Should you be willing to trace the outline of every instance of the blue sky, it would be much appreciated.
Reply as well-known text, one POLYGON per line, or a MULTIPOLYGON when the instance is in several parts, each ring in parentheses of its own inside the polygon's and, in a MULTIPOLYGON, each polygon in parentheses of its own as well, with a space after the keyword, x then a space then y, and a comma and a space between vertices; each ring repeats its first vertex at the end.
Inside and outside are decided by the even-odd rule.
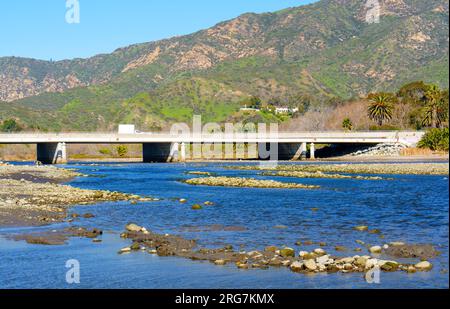
POLYGON ((80 5, 80 24, 68 24, 65 19, 66 11, 66 0, 1 0, 0 5, 0 56, 14 56, 29 57, 48 60, 69 59, 79 57, 85 58, 100 53, 111 52, 117 48, 136 43, 146 42, 194 32, 198 30, 210 27, 219 22, 230 19, 247 12, 268 12, 315 2, 311 0, 167 0, 163 1, 151 0, 78 0, 80 5))

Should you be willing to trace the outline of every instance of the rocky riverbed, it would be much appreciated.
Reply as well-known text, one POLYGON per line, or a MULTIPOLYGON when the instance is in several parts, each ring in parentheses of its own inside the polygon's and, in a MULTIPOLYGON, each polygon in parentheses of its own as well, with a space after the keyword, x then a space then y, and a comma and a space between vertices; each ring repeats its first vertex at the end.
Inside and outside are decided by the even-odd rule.
POLYGON ((401 271, 412 273, 419 271, 430 271, 434 265, 425 259, 434 257, 439 253, 430 245, 410 245, 398 242, 394 242, 380 246, 371 246, 366 248, 367 254, 362 255, 342 256, 329 255, 323 248, 317 248, 310 252, 306 251, 296 252, 293 248, 268 246, 263 250, 254 250, 250 251, 236 250, 230 245, 217 249, 198 248, 196 241, 173 235, 165 234, 156 234, 137 224, 131 223, 125 227, 125 232, 121 234, 121 238, 130 239, 133 243, 128 247, 123 248, 117 253, 124 254, 140 251, 164 257, 169 256, 176 256, 196 260, 208 261, 216 265, 221 266, 228 264, 233 264, 240 269, 266 269, 272 267, 288 267, 292 272, 305 273, 332 273, 339 272, 343 273, 362 272, 367 272, 375 267, 381 271, 390 272, 401 271), (381 259, 381 254, 390 255, 397 258, 420 258, 420 261, 400 262, 389 259, 381 259))
MULTIPOLYGON (((130 246, 119 249, 118 254, 143 253, 167 257, 171 256, 201 261, 208 261, 218 266, 230 264, 240 269, 267 269, 277 267, 285 267, 294 272, 306 274, 317 273, 366 273, 371 270, 375 269, 386 272, 394 272, 401 271, 409 273, 430 271, 434 266, 429 260, 440 254, 431 244, 406 244, 402 242, 394 242, 373 246, 357 241, 360 246, 365 246, 365 249, 354 250, 361 254, 339 256, 327 253, 323 248, 319 247, 311 251, 297 251, 289 247, 266 246, 263 250, 250 250, 236 249, 229 245, 219 248, 206 248, 199 246, 196 240, 189 239, 176 235, 154 233, 146 228, 133 223, 128 223, 120 237, 131 241, 130 246), (402 261, 397 261, 393 259, 402 259, 402 261)), ((102 242, 103 231, 95 228, 70 227, 60 230, 38 232, 27 234, 13 235, 11 238, 17 241, 25 241, 30 244, 41 245, 64 245, 70 237, 74 237, 91 239, 95 243, 102 242)), ((335 246, 335 251, 349 251, 345 247, 335 246)), ((370 230, 356 226, 355 230, 362 232, 369 232, 370 230)), ((314 242, 305 242, 304 245, 312 245, 314 242)), ((297 241, 296 246, 303 245, 297 241)), ((321 246, 327 243, 316 243, 321 246)))
POLYGON ((371 180, 382 180, 382 177, 374 176, 359 176, 361 175, 351 176, 347 175, 337 174, 324 173, 320 171, 314 172, 291 171, 290 171, 278 171, 274 172, 264 172, 260 175, 267 176, 292 177, 297 178, 316 178, 339 179, 348 179, 371 180))
POLYGON ((0 226, 26 226, 43 225, 66 220, 68 208, 74 205, 87 204, 91 204, 99 202, 128 200, 132 201, 138 201, 149 200, 139 196, 115 192, 95 190, 88 190, 60 184, 82 175, 76 171, 49 166, 19 166, 3 164, 0 167, 0 226))
POLYGON ((247 166, 230 166, 229 169, 248 170, 269 170, 294 172, 313 173, 321 172, 322 173, 337 173, 360 174, 391 174, 393 175, 398 174, 421 175, 449 175, 449 165, 444 163, 413 163, 391 164, 379 164, 314 164, 292 165, 279 165, 274 168, 268 167, 270 168, 261 167, 257 165, 247 166))
POLYGON ((280 182, 272 180, 258 180, 253 178, 231 177, 210 177, 194 178, 186 180, 184 182, 191 185, 215 186, 228 187, 260 188, 268 188, 291 189, 314 189, 319 188, 319 186, 280 182))

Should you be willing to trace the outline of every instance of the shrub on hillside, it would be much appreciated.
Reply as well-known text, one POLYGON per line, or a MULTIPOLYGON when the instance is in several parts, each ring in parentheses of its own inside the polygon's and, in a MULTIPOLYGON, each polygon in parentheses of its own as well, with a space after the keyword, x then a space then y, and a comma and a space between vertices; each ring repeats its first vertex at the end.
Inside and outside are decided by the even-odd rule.
POLYGON ((117 146, 116 150, 119 157, 124 157, 126 156, 128 152, 128 148, 127 147, 123 145, 118 145, 120 146, 117 146))
POLYGON ((13 119, 8 119, 4 121, 3 122, 0 126, 0 131, 7 132, 17 132, 22 130, 22 127, 13 119))
POLYGON ((342 127, 346 130, 351 131, 353 128, 353 124, 350 118, 346 118, 343 120, 342 127))
POLYGON ((99 151, 100 154, 105 155, 109 155, 111 154, 111 150, 107 148, 101 148, 99 151))
POLYGON ((420 148, 428 148, 432 150, 448 151, 449 149, 449 129, 447 128, 440 129, 434 128, 436 129, 431 129, 427 131, 418 144, 419 149, 420 148))

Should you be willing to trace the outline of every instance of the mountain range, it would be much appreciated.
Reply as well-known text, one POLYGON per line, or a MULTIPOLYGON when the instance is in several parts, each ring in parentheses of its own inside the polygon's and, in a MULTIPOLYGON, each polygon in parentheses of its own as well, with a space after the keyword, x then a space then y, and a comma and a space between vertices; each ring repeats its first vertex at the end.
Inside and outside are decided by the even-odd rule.
POLYGON ((379 23, 366 23, 366 0, 322 0, 309 5, 291 8, 271 13, 257 14, 249 13, 189 35, 120 48, 109 54, 104 54, 85 59, 50 61, 13 57, 0 57, 0 119, 14 118, 26 128, 44 130, 114 130, 118 123, 134 123, 142 130, 163 129, 173 122, 190 120, 193 114, 201 114, 205 121, 223 121, 236 118, 242 100, 254 96, 281 104, 305 104, 310 101, 327 102, 338 98, 342 100, 362 96, 375 91, 393 91, 405 83, 421 80, 448 88, 449 26, 449 5, 447 0, 380 0, 381 14, 379 23))

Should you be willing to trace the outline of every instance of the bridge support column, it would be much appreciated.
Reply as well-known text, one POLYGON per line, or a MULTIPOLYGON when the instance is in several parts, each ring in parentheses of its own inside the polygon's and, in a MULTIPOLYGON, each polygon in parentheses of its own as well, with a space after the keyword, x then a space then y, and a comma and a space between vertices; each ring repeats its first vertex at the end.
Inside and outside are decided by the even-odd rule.
POLYGON ((176 142, 177 143, 172 143, 171 145, 169 158, 169 162, 173 162, 181 160, 180 159, 180 151, 179 153, 180 144, 176 142))
POLYGON ((37 143, 37 161, 38 161, 44 164, 62 164, 67 163, 67 156, 66 143, 37 143))
POLYGON ((300 152, 301 150, 300 159, 307 159, 307 143, 305 142, 304 141, 301 145, 300 152))
POLYGON ((316 144, 312 143, 310 145, 310 159, 313 160, 315 159, 315 145, 316 144))
POLYGON ((179 158, 179 161, 184 162, 186 161, 186 143, 182 142, 184 143, 181 143, 179 158))
POLYGON ((143 143, 143 161, 146 163, 154 163, 171 162, 174 155, 178 156, 178 143, 143 143))

